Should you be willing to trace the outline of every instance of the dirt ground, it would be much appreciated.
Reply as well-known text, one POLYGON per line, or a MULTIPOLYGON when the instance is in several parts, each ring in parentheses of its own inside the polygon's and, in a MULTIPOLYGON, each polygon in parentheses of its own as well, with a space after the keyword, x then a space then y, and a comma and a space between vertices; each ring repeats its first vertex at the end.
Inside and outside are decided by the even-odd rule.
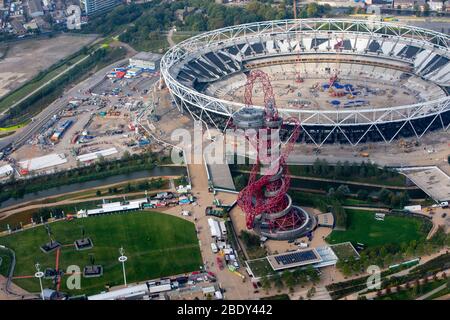
MULTIPOLYGON (((340 98, 334 97, 326 90, 310 92, 310 88, 317 85, 320 88, 323 84, 327 84, 329 80, 325 78, 316 78, 304 79, 303 83, 299 85, 288 75, 271 74, 272 80, 271 82, 274 89, 275 98, 279 106, 283 108, 295 109, 299 108, 293 101, 306 101, 310 105, 299 107, 304 110, 334 110, 337 108, 330 104, 330 101, 335 100, 340 101, 343 105, 348 102, 355 100, 363 100, 368 102, 368 106, 376 108, 391 106, 391 107, 412 104, 419 102, 412 92, 405 86, 398 86, 398 83, 388 83, 382 80, 363 78, 353 79, 348 76, 340 81, 343 84, 352 84, 356 89, 366 87, 366 86, 372 90, 380 90, 379 94, 370 93, 366 96, 362 95, 358 95, 351 99, 346 96, 340 98)), ((224 87, 218 98, 230 99, 232 101, 243 103, 244 91, 244 84, 236 90, 227 91, 224 87)), ((261 85, 255 83, 253 102, 259 105, 263 105, 263 97, 261 85)), ((227 79, 226 83, 232 82, 232 80, 227 79)), ((235 81, 239 81, 238 74, 235 81)), ((270 72, 267 68, 265 71, 270 72)), ((220 82, 216 85, 219 86, 220 82)))
POLYGON ((95 40, 95 36, 78 36, 60 35, 55 37, 46 39, 33 39, 21 41, 14 43, 2 45, 4 49, 7 45, 6 56, 0 60, 0 98, 36 75, 41 71, 49 67, 65 57, 78 51, 79 49, 95 40))

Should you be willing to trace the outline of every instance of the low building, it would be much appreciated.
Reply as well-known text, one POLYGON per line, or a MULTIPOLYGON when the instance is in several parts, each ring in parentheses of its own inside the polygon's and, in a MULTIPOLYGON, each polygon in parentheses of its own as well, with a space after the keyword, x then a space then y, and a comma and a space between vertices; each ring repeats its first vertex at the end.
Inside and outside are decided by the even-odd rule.
POLYGON ((15 34, 19 35, 23 35, 27 33, 27 29, 25 29, 22 22, 18 19, 11 19, 10 22, 11 26, 13 29, 15 33, 15 34))
POLYGON ((1 166, 0 169, 0 179, 3 178, 11 176, 14 172, 14 170, 12 166, 8 164, 7 165, 1 166))
POLYGON ((150 71, 154 71, 154 70, 158 69, 159 63, 162 56, 162 55, 149 52, 141 52, 129 59, 129 63, 130 67, 135 68, 139 68, 150 71))
POLYGON ((102 204, 101 208, 92 209, 84 210, 80 210, 76 213, 78 218, 85 218, 91 216, 112 213, 118 213, 137 210, 142 209, 144 204, 148 203, 148 198, 143 198, 141 199, 137 199, 129 201, 106 203, 102 204))
POLYGON ((34 18, 38 17, 39 16, 43 16, 44 14, 43 8, 41 2, 41 0, 28 0, 28 11, 30 16, 34 18))

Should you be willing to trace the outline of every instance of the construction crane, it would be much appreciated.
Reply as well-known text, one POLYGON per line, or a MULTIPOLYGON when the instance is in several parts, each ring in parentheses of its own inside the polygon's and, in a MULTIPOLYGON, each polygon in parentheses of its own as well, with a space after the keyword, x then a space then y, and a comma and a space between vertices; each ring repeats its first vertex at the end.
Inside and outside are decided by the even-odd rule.
MULTIPOLYGON (((299 70, 300 58, 301 40, 299 37, 299 32, 296 33, 298 52, 297 61, 296 65, 296 69, 295 82, 299 84, 304 82, 304 81, 299 70)), ((294 19, 297 20, 297 1, 295 0, 293 2, 293 7, 294 19)))

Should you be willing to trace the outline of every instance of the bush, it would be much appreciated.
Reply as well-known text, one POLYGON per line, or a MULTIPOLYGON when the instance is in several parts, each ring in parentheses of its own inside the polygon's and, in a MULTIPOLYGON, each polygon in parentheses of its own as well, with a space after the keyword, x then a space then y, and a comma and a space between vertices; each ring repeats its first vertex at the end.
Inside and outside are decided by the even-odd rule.
POLYGON ((260 247, 260 240, 259 236, 256 235, 247 231, 243 230, 240 234, 240 238, 248 248, 260 247))

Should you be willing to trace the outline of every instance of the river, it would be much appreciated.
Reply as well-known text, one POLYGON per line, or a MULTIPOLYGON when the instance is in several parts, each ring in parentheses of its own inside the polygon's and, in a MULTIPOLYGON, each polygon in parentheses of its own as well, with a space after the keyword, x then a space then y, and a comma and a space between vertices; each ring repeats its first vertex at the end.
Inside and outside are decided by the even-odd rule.
POLYGON ((112 176, 106 178, 84 182, 65 185, 51 188, 32 193, 25 194, 22 198, 16 198, 18 199, 11 198, 1 203, 0 208, 4 208, 25 202, 47 197, 60 195, 66 193, 87 189, 101 187, 107 185, 125 182, 132 180, 144 178, 149 177, 147 178, 162 176, 168 176, 187 175, 186 167, 179 166, 163 166, 161 167, 156 167, 152 169, 133 172, 128 174, 123 174, 112 176))

